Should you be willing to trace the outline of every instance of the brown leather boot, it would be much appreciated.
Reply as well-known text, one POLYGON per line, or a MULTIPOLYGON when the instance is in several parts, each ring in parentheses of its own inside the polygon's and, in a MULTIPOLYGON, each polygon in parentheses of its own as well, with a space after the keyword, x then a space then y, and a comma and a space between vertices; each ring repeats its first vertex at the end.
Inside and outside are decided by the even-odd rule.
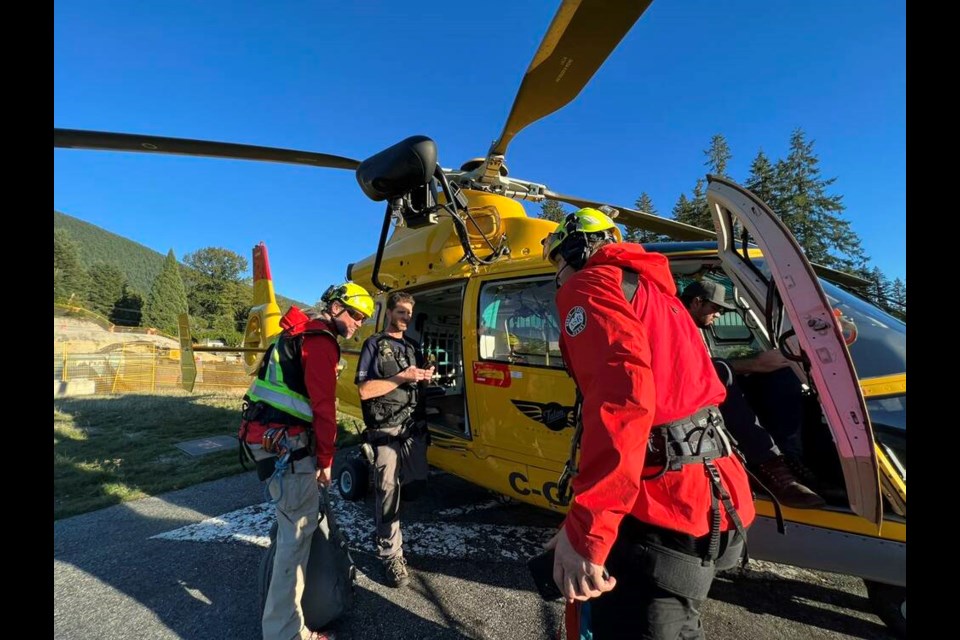
POLYGON ((756 468, 755 474, 764 487, 770 491, 775 499, 783 506, 800 509, 813 509, 822 507, 827 503, 823 498, 804 485, 798 482, 782 455, 769 460, 756 468))
POLYGON ((789 455, 784 455, 784 459, 788 467, 793 474, 797 481, 816 491, 821 488, 820 483, 813 471, 804 464, 800 458, 789 455))

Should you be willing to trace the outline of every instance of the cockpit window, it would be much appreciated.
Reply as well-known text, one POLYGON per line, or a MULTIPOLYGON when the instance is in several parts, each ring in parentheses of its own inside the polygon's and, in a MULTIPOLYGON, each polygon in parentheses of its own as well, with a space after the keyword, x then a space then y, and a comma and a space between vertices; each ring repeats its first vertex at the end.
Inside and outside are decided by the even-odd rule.
POLYGON ((905 323, 863 300, 826 281, 821 279, 821 284, 831 305, 852 321, 857 328, 858 338, 849 347, 859 378, 867 378, 906 373, 906 327, 905 323))
MULTIPOLYGON (((869 378, 906 373, 906 327, 905 323, 866 301, 821 278, 819 280, 831 306, 839 311, 847 319, 853 322, 857 331, 857 339, 848 347, 859 378, 869 378)), ((768 280, 772 276, 764 259, 755 258, 750 260, 768 280)))

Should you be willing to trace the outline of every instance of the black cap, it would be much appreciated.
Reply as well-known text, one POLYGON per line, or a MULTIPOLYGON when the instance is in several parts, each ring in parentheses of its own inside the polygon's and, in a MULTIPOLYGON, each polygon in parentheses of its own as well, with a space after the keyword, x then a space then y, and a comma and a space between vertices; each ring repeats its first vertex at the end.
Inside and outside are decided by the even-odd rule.
POLYGON ((720 307, 727 310, 734 310, 736 306, 725 301, 725 288, 721 286, 717 283, 709 280, 691 282, 683 291, 683 298, 686 300, 691 300, 696 297, 713 302, 720 307))

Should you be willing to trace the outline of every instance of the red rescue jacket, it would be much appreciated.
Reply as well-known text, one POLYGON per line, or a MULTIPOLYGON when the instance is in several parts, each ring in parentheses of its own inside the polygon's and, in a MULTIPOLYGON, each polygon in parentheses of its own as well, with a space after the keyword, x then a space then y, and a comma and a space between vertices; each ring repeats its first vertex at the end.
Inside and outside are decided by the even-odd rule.
MULTIPOLYGON (((717 376, 698 329, 676 295, 676 287, 665 255, 647 252, 639 244, 619 243, 604 246, 557 291, 556 301, 562 326, 560 343, 565 362, 583 396, 583 430, 578 474, 572 481, 574 495, 564 525, 572 546, 592 563, 603 564, 613 544, 622 518, 628 514, 641 521, 697 537, 710 533, 711 486, 702 465, 687 465, 653 480, 640 480, 658 469, 644 469, 648 437, 653 426, 685 418, 705 407, 723 402, 726 390, 717 376), (637 292, 631 306, 621 291, 623 267, 639 273, 637 292)), ((756 517, 751 492, 743 466, 734 455, 714 460, 744 527, 756 517)), ((722 530, 735 528, 724 509, 722 530)))

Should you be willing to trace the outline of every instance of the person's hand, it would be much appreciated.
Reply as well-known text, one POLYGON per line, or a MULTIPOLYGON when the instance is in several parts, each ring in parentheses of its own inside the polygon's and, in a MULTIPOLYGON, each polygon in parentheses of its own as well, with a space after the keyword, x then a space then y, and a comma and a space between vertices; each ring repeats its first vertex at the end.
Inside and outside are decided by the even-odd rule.
POLYGON ((555 549, 553 576, 554 580, 567 602, 578 600, 583 601, 599 596, 615 587, 616 579, 606 575, 605 567, 593 563, 582 556, 571 546, 564 527, 562 527, 545 546, 546 549, 555 549))
POLYGON ((434 366, 430 366, 429 368, 425 369, 421 369, 421 380, 429 382, 432 378, 434 374, 435 368, 434 366))
POLYGON ((319 487, 327 488, 330 486, 332 479, 332 468, 329 466, 324 468, 318 468, 316 471, 316 480, 319 487))
POLYGON ((413 383, 418 382, 421 378, 421 370, 414 366, 410 366, 396 374, 396 378, 399 378, 402 382, 400 383, 413 383))

